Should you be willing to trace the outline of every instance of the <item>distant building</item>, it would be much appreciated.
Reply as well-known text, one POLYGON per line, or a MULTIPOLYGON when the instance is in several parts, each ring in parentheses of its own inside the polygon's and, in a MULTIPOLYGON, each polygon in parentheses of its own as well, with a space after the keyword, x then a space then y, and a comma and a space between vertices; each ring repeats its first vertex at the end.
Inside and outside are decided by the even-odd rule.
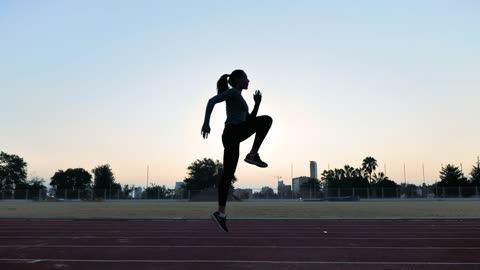
POLYGON ((252 198, 253 192, 253 190, 251 189, 242 189, 238 188, 234 190, 233 195, 240 199, 248 199, 252 198))
POLYGON ((285 187, 284 181, 282 180, 283 181, 278 181, 277 190, 279 191, 285 187))
POLYGON ((176 182, 175 185, 174 194, 175 198, 182 198, 184 196, 184 192, 185 184, 184 182, 176 182))
POLYGON ((134 187, 133 192, 133 198, 141 198, 142 196, 142 187, 134 187))
POLYGON ((184 182, 176 182, 175 186, 175 190, 178 190, 184 188, 185 184, 184 182))
POLYGON ((292 190, 291 189, 291 185, 285 185, 283 181, 278 181, 277 192, 279 198, 290 198, 292 190))
POLYGON ((300 192, 300 188, 303 183, 307 183, 309 178, 310 177, 302 176, 301 177, 297 177, 292 179, 292 190, 295 194, 296 193, 300 192))
POLYGON ((310 177, 316 179, 318 179, 317 168, 317 163, 314 161, 310 161, 310 177))

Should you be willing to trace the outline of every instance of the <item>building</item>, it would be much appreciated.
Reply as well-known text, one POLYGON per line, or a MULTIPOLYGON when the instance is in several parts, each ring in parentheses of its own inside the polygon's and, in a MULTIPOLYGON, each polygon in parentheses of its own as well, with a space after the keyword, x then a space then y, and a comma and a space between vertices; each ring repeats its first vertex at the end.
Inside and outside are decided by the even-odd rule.
POLYGON ((184 188, 185 184, 184 182, 176 182, 175 186, 175 190, 179 190, 183 188, 184 188))
POLYGON ((295 194, 296 193, 300 192, 300 188, 303 183, 307 183, 309 178, 310 177, 304 176, 300 176, 302 177, 297 177, 292 179, 292 190, 295 194))
POLYGON ((317 168, 317 163, 314 161, 310 161, 310 177, 316 179, 318 179, 317 168))
POLYGON ((283 179, 282 181, 278 181, 277 190, 279 193, 281 189, 282 190, 285 186, 283 179))
POLYGON ((249 199, 253 197, 253 190, 251 189, 242 189, 238 188, 234 190, 233 195, 240 199, 249 199))
POLYGON ((291 185, 285 185, 283 181, 278 181, 277 192, 279 198, 290 198, 291 196, 292 191, 291 189, 291 185))
POLYGON ((133 198, 141 198, 142 196, 142 187, 134 187, 133 190, 133 198))

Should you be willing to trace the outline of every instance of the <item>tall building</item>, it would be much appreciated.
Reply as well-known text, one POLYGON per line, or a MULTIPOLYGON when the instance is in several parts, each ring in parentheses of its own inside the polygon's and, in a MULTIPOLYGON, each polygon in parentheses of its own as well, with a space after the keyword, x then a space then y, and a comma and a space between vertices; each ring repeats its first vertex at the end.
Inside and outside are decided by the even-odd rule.
POLYGON ((300 192, 300 188, 303 183, 307 183, 309 178, 310 177, 302 176, 301 177, 297 177, 292 179, 292 191, 295 192, 300 192))
POLYGON ((314 161, 310 161, 310 177, 316 179, 318 179, 317 170, 317 163, 314 161))

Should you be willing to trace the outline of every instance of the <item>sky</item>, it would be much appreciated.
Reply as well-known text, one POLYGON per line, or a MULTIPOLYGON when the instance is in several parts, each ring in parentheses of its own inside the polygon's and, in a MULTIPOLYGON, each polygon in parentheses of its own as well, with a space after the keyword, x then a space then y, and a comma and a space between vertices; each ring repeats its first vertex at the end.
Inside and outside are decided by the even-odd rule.
POLYGON ((110 164, 117 181, 122 184, 145 185, 148 165, 150 182, 170 187, 187 176, 187 166, 197 159, 210 158, 222 161, 223 151, 221 136, 226 115, 224 103, 215 105, 210 124, 213 131, 205 141, 200 132, 208 99, 216 95, 216 83, 221 75, 242 68, 251 81, 243 96, 252 109, 254 90, 259 89, 264 96, 258 114, 273 117, 273 125, 260 150, 260 155, 270 166, 263 170, 242 161, 253 143, 253 137, 242 143, 236 187, 276 186, 278 178, 291 184, 291 176, 309 175, 309 160, 317 161, 319 173, 328 168, 339 168, 347 164, 358 168, 366 156, 373 156, 378 162, 377 172, 386 170, 387 177, 397 182, 422 183, 424 163, 426 184, 437 181, 442 164, 461 165, 468 175, 480 152, 480 133, 478 101, 480 97, 480 37, 478 33, 480 1, 366 1, 277 1, 273 0, 217 1, 112 1, 42 1, 2 0, 0 4, 0 113, 1 117, 0 150, 23 158, 28 164, 28 177, 44 177, 48 184, 55 171, 79 167, 90 171, 101 164, 110 164))

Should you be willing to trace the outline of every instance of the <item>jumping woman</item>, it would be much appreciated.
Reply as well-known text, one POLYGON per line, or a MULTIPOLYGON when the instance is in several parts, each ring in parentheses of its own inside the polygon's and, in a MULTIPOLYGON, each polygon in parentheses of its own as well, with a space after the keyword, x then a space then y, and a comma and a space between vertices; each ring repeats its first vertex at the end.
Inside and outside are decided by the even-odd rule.
POLYGON ((261 160, 258 151, 272 124, 272 118, 269 116, 256 116, 262 99, 261 91, 257 90, 253 96, 255 103, 253 110, 249 114, 249 109, 247 104, 242 96, 242 91, 248 89, 249 80, 246 74, 243 70, 234 70, 230 75, 226 74, 221 76, 217 83, 218 94, 210 99, 206 108, 205 117, 201 133, 204 139, 208 138, 210 131, 209 121, 215 104, 225 101, 227 116, 222 136, 222 141, 224 148, 224 154, 223 161, 224 171, 218 186, 218 211, 214 212, 211 217, 223 231, 228 232, 226 214, 225 210, 228 193, 235 173, 239 157, 240 143, 255 134, 254 142, 250 152, 244 160, 248 163, 264 168, 269 165, 261 160))

